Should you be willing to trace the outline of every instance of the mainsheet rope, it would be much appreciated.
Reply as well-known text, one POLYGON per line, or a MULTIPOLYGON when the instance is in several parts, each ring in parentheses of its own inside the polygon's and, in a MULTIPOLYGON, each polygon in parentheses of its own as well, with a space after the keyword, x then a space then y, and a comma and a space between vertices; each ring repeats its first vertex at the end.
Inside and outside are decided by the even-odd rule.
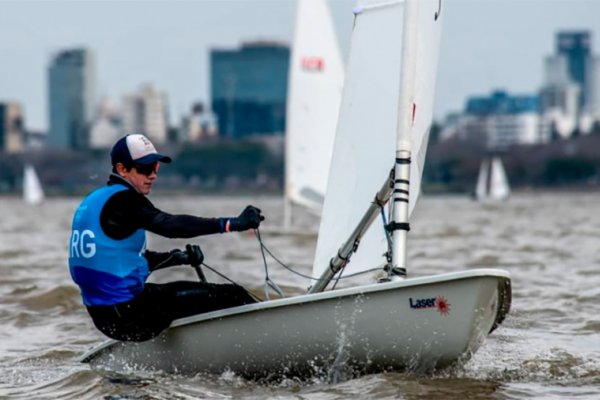
MULTIPOLYGON (((268 254, 281 266, 292 273, 309 280, 314 281, 320 281, 322 280, 299 272, 284 263, 269 250, 262 239, 258 228, 254 230, 254 232, 260 246, 265 269, 265 291, 268 300, 268 291, 267 286, 271 287, 274 290, 282 297, 285 297, 279 288, 269 277, 267 261, 266 262, 265 252, 268 254)), ((333 289, 341 279, 348 279, 357 276, 378 271, 383 267, 379 266, 367 270, 358 272, 351 274, 342 276, 344 269, 340 270, 336 279, 333 286, 333 289)), ((382 216, 385 228, 385 217, 382 206, 380 206, 382 210, 382 216)))
MULTIPOLYGON (((283 292, 274 281, 270 278, 268 265, 265 254, 266 253, 282 267, 292 273, 305 279, 312 281, 320 281, 322 280, 302 273, 280 260, 266 245, 260 234, 259 229, 255 229, 254 232, 261 249, 261 253, 265 270, 265 295, 268 301, 270 299, 269 292, 269 287, 282 297, 286 297, 283 292)), ((335 280, 333 289, 341 279, 347 279, 361 275, 378 271, 382 269, 381 265, 377 267, 347 275, 342 276, 343 268, 338 274, 335 280)), ((203 262, 202 265, 223 279, 237 286, 243 286, 239 284, 225 275, 219 272, 214 268, 203 262)), ((252 294, 249 290, 245 290, 256 300, 261 301, 257 296, 252 294)), ((385 227, 385 214, 382 212, 383 223, 385 227)))

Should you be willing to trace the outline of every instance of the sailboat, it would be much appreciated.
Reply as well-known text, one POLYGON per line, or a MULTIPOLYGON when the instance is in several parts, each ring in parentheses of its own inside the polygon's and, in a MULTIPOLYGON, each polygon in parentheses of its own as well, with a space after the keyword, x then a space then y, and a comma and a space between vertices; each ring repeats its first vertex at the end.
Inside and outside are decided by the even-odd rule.
POLYGON ((479 172, 475 192, 475 198, 479 201, 502 201, 507 200, 510 195, 510 189, 508 181, 501 159, 497 155, 483 160, 479 172))
POLYGON ((31 164, 27 164, 24 168, 23 183, 23 200, 28 204, 34 205, 38 205, 42 203, 45 199, 45 195, 39 179, 36 173, 34 168, 31 164))
POLYGON ((228 370, 245 377, 307 376, 349 367, 354 374, 394 370, 427 370, 446 366, 469 358, 480 347, 487 335, 500 325, 509 311, 511 300, 510 273, 499 269, 473 269, 428 276, 408 275, 406 244, 411 212, 415 205, 426 143, 431 121, 441 24, 444 13, 441 0, 362 0, 354 11, 355 17, 350 54, 313 269, 316 279, 306 294, 221 310, 174 321, 170 328, 154 339, 139 343, 108 341, 84 354, 81 359, 94 367, 120 371, 140 368, 182 373, 221 373, 228 370), (330 284, 352 273, 368 270, 377 265, 381 278, 357 286, 339 287, 330 284))
POLYGON ((285 160, 286 159, 284 205, 284 231, 302 231, 293 220, 295 206, 299 206, 313 214, 320 215, 327 184, 327 179, 338 117, 344 78, 344 68, 333 23, 325 0, 297 0, 295 30, 288 77, 287 122, 285 160))

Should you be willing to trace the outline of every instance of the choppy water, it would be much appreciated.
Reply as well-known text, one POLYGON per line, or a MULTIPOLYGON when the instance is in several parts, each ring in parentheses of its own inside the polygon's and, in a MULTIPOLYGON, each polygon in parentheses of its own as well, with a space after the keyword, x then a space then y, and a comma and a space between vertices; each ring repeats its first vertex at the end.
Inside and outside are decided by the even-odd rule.
MULTIPOLYGON (((371 375, 336 383, 315 380, 308 382, 289 380, 268 384, 248 381, 227 373, 220 376, 185 376, 138 372, 121 376, 93 371, 76 361, 78 356, 103 339, 94 329, 81 304, 78 292, 69 277, 66 262, 70 220, 79 199, 50 199, 42 207, 27 207, 18 198, 0 198, 0 398, 17 399, 209 399, 244 398, 314 399, 368 398, 427 399, 524 399, 600 398, 600 194, 538 194, 516 195, 505 205, 487 206, 456 197, 424 197, 419 205, 410 235, 409 254, 412 275, 423 275, 479 267, 501 267, 511 272, 513 281, 513 300, 511 312, 504 324, 489 337, 476 355, 464 364, 429 375, 393 373, 371 375)), ((206 262, 246 286, 262 291, 264 269, 257 242, 252 235, 232 234, 198 239, 206 254, 206 262)), ((281 220, 282 202, 277 198, 160 197, 152 197, 155 204, 167 210, 212 216, 235 215, 249 202, 261 207, 267 216, 267 224, 281 220)), ((308 271, 315 245, 313 239, 267 235, 266 244, 279 257, 304 272, 308 271)), ((309 283, 279 267, 271 260, 269 271, 272 279, 289 291, 303 291, 309 283)), ((154 279, 165 281, 186 276, 193 279, 192 271, 184 267, 160 272, 154 279)), ((170 241, 153 236, 150 240, 151 248, 165 250, 184 245, 185 241, 170 241)), ((315 220, 305 215, 305 224, 314 224, 315 220)))

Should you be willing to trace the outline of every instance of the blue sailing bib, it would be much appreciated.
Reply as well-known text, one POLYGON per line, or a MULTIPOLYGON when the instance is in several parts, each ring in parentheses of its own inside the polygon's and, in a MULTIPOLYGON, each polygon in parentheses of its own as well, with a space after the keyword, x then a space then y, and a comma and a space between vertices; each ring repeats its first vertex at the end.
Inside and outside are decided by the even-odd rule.
POLYGON ((149 273, 148 263, 143 255, 146 247, 145 230, 139 229, 132 235, 121 240, 113 240, 103 232, 100 222, 100 216, 102 209, 110 197, 120 191, 128 189, 122 185, 111 185, 97 189, 85 198, 74 214, 70 243, 69 266, 72 278, 79 285, 84 304, 88 306, 103 305, 111 305, 130 300, 142 290, 149 273))

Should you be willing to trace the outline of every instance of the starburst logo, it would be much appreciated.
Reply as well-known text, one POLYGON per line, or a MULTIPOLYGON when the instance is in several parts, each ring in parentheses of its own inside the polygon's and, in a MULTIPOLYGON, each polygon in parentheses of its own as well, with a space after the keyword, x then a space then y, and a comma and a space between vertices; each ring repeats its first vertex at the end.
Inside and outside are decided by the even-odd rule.
POLYGON ((438 296, 435 301, 435 305, 438 311, 441 315, 446 316, 449 314, 451 305, 446 298, 442 296, 438 296))

